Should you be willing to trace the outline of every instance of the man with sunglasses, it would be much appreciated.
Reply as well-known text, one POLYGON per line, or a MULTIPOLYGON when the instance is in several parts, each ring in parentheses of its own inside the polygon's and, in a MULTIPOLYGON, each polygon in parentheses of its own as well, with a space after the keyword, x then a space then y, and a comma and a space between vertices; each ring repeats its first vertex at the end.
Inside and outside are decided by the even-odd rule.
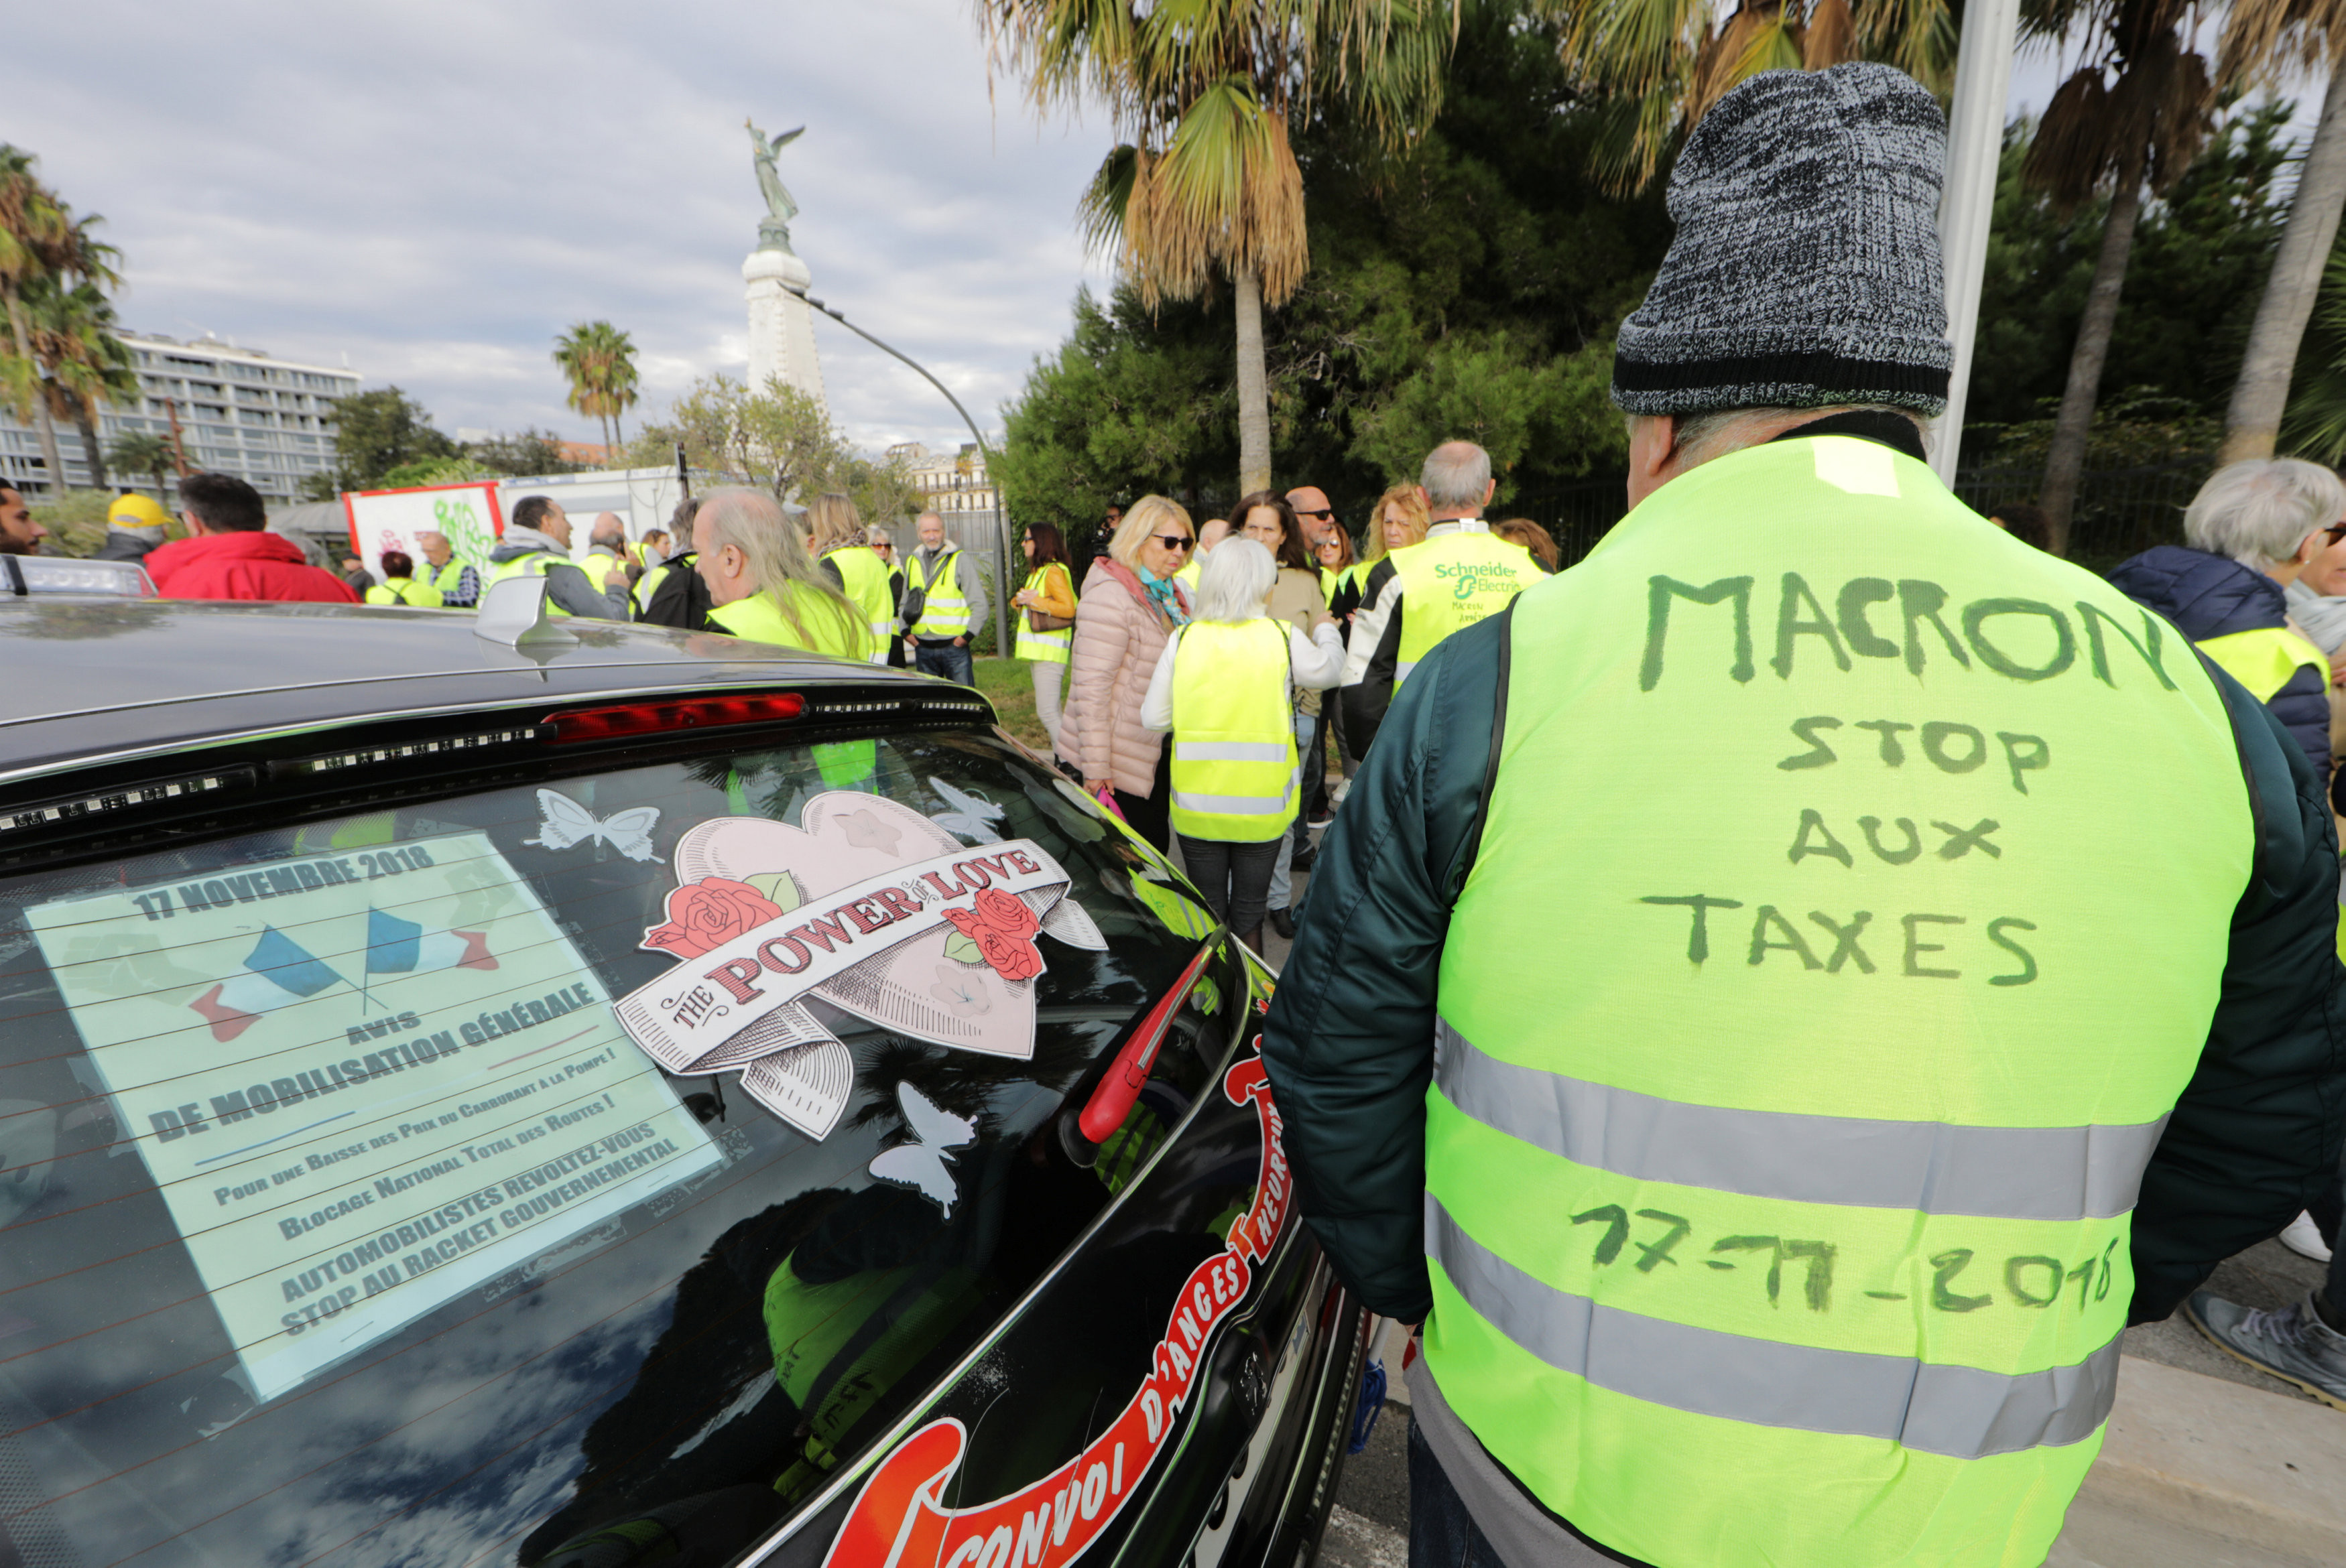
MULTIPOLYGON (((1339 698, 1331 695, 1321 700, 1309 752, 1301 759, 1300 807, 1304 824, 1323 827, 1333 816, 1326 794, 1326 756, 1331 723, 1337 711, 1339 698)), ((1298 518, 1315 567, 1320 562, 1322 544, 1343 532, 1326 494, 1317 486, 1305 485, 1288 491, 1286 498, 1298 518)), ((1315 852, 1309 840, 1299 837, 1291 869, 1308 870, 1315 852)))

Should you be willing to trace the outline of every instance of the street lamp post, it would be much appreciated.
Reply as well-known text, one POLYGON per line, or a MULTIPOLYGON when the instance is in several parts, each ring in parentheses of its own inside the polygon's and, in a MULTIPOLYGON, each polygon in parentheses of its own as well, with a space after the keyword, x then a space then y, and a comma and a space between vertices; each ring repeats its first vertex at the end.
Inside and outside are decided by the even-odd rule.
MULTIPOLYGON (((842 313, 797 287, 790 290, 812 309, 827 316, 912 369, 937 390, 955 410, 967 425, 991 473, 994 456, 978 427, 955 395, 927 369, 901 351, 849 321, 842 313)), ((998 653, 1006 657, 1011 650, 1008 609, 1010 563, 1009 524, 997 485, 995 512, 999 522, 996 587, 994 596, 998 653)))

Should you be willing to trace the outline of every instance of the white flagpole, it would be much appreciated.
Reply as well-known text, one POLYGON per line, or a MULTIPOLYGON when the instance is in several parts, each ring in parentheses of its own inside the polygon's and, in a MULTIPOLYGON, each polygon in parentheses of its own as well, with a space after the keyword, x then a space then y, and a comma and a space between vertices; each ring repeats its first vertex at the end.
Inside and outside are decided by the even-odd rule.
POLYGON ((1946 411, 1934 424, 1933 467, 1952 487, 1959 458, 1967 386, 1971 372, 2013 57, 2016 46, 2017 0, 1969 0, 1962 25, 1939 223, 1953 361, 1946 411))

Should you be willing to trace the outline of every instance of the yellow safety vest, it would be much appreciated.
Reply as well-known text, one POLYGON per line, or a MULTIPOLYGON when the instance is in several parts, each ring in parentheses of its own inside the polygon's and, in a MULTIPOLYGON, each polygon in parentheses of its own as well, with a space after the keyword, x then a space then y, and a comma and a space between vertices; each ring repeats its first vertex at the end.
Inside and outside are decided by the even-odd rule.
POLYGON ((441 595, 444 605, 448 597, 461 592, 464 575, 467 564, 464 560, 451 556, 451 560, 437 570, 432 584, 441 595))
POLYGON ((1193 600, 1200 583, 1203 556, 1205 553, 1193 548, 1189 553, 1190 560, 1174 575, 1174 580, 1188 588, 1193 600))
POLYGON ((867 545, 843 545, 828 552, 823 558, 831 562, 842 573, 844 595, 863 616, 873 638, 872 662, 885 662, 887 642, 894 633, 895 613, 887 569, 874 551, 867 545))
POLYGON ((2327 657, 2314 645, 2292 629, 2285 626, 2256 629, 2204 639, 2196 646, 2261 702, 2268 701, 2288 683, 2300 667, 2310 666, 2320 672, 2326 690, 2329 665, 2327 657))
MULTIPOLYGON (((1018 618, 1014 657, 1029 661, 1066 663, 1071 659, 1072 626, 1046 632, 1033 630, 1025 610, 1013 610, 1018 618)), ((1056 573, 1063 582, 1068 582, 1068 598, 1075 598, 1067 569, 1056 563, 1052 563, 1030 574, 1023 586, 1040 591, 1049 574, 1056 573)))
POLYGON ((1392 553, 1391 558, 1402 584, 1402 630, 1396 656, 1394 685, 1397 689, 1420 660, 1447 636, 1500 611, 1525 588, 1542 578, 1528 552, 1478 525, 1437 536, 1392 553))
POLYGON ((790 583, 785 588, 805 632, 793 627, 771 595, 763 591, 710 610, 708 617, 720 630, 736 636, 798 648, 839 658, 870 661, 872 633, 852 613, 842 614, 831 597, 800 583, 790 583))
POLYGON ((950 638, 969 634, 970 603, 958 585, 955 567, 961 550, 957 547, 948 547, 935 563, 936 580, 933 585, 925 578, 921 550, 915 549, 903 561, 908 588, 925 589, 926 596, 922 615, 912 629, 913 636, 933 638, 950 638))
POLYGON ((1192 838, 1235 842, 1258 842, 1279 838, 1297 815, 1296 754, 1290 693, 1290 655, 1286 625, 1265 617, 1239 623, 1193 622, 1180 629, 1172 683, 1171 823, 1176 830, 1192 838))
MULTIPOLYGON (((545 576, 552 565, 571 564, 566 556, 549 551, 536 551, 502 563, 492 563, 482 575, 482 598, 484 602, 490 589, 502 581, 519 576, 545 576)), ((556 603, 549 595, 545 603, 546 612, 556 616, 569 616, 571 613, 556 603)))
POLYGON ((382 605, 401 605, 412 607, 443 607, 444 600, 441 589, 428 583, 418 582, 412 578, 388 578, 384 583, 369 587, 364 596, 364 603, 382 605))
POLYGON ((1514 604, 1503 738, 1481 841, 1442 949, 1433 1079, 1427 1094, 1425 1239, 1434 1288, 1423 1353, 1444 1398, 1488 1451, 1546 1506, 1612 1552, 1669 1565, 1889 1564, 1990 1568, 2041 1563, 2100 1444, 2130 1295, 2129 1211, 2167 1116, 2198 1065, 2220 989, 2231 915, 2251 872, 2252 815, 2224 701, 2191 651, 2100 577, 2014 541, 1956 501, 1927 466, 1871 442, 1834 436, 1780 441, 1705 463, 1644 500, 1575 570, 1540 579, 1514 604))

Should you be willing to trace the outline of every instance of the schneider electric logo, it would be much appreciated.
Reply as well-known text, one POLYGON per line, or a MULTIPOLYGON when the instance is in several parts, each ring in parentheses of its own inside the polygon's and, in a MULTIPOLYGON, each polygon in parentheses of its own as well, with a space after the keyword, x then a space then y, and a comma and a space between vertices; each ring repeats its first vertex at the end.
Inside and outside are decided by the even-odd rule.
POLYGON ((1453 589, 1454 596, 1463 600, 1485 593, 1514 593, 1518 586, 1516 572, 1512 566, 1498 563, 1443 563, 1434 565, 1436 579, 1454 579, 1453 589))

